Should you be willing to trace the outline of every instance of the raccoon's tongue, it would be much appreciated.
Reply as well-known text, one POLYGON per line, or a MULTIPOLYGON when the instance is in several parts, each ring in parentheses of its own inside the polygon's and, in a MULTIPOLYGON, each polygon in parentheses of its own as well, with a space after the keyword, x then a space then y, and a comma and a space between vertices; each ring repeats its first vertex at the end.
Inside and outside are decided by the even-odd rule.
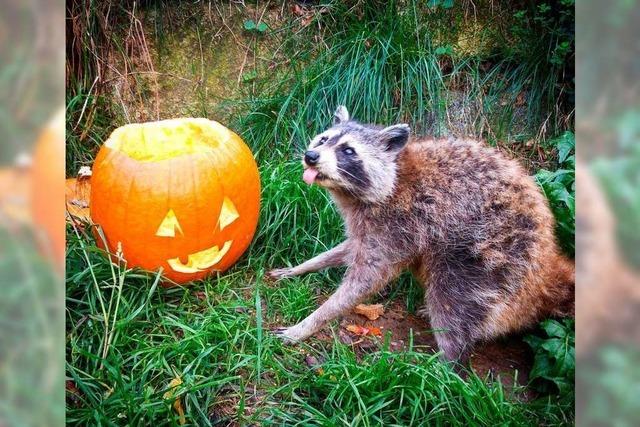
POLYGON ((312 168, 308 168, 304 170, 303 177, 304 182, 309 185, 312 185, 315 179, 318 174, 319 173, 317 169, 312 168))

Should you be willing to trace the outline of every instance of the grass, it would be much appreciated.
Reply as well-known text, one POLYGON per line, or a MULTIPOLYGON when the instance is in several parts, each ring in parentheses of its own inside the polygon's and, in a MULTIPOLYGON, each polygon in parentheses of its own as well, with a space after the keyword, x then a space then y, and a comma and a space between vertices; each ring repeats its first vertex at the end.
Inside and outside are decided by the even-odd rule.
POLYGON ((399 353, 389 352, 384 342, 374 351, 359 358, 350 347, 338 342, 287 347, 267 331, 271 326, 301 319, 314 306, 310 278, 296 279, 277 287, 266 286, 257 276, 247 276, 247 266, 242 264, 229 273, 183 288, 164 289, 157 285, 156 277, 127 270, 111 272, 112 268, 93 246, 82 248, 91 238, 82 238, 69 241, 69 270, 74 272, 67 277, 67 375, 79 390, 68 406, 67 421, 70 425, 103 424, 173 424, 178 420, 169 400, 163 398, 171 379, 179 376, 183 382, 175 394, 182 399, 189 425, 225 424, 232 420, 240 424, 285 425, 411 425, 416 422, 455 425, 491 425, 507 423, 529 424, 543 420, 545 424, 560 424, 570 419, 570 408, 543 401, 533 404, 520 402, 502 388, 501 383, 472 376, 466 380, 459 377, 450 366, 441 363, 437 356, 410 349, 399 353), (87 253, 92 268, 77 269, 73 264, 87 253), (306 366, 308 354, 319 360, 322 371, 306 366))
MULTIPOLYGON (((261 4, 223 8, 219 14, 208 15, 208 4, 199 12, 189 9, 184 22, 213 19, 228 37, 237 37, 245 73, 257 73, 249 82, 240 79, 234 92, 222 100, 206 82, 189 87, 190 104, 169 107, 169 112, 218 111, 226 123, 241 133, 256 155, 262 180, 262 202, 259 226, 250 249, 232 270, 184 288, 166 289, 158 285, 158 276, 111 265, 99 252, 90 231, 68 228, 67 277, 67 376, 73 386, 67 387, 67 422, 72 425, 176 425, 181 421, 171 404, 179 397, 189 425, 440 425, 571 424, 573 402, 555 402, 553 396, 525 403, 517 386, 506 391, 501 382, 471 374, 464 380, 432 354, 412 348, 393 353, 384 340, 362 355, 338 341, 314 341, 295 347, 284 346, 268 329, 300 321, 317 306, 319 297, 328 294, 338 285, 342 271, 323 272, 274 284, 262 282, 263 273, 270 268, 296 264, 338 243, 342 238, 342 223, 326 192, 303 184, 299 156, 309 137, 329 123, 335 106, 344 103, 360 120, 381 123, 405 120, 419 133, 454 134, 463 132, 482 136, 534 165, 556 159, 551 147, 540 160, 536 146, 528 148, 522 143, 532 138, 541 146, 552 131, 546 119, 562 115, 539 97, 540 112, 519 110, 498 101, 545 90, 524 67, 511 67, 509 60, 493 61, 495 53, 465 55, 455 48, 456 37, 466 28, 460 16, 449 10, 427 10, 424 2, 369 2, 354 4, 331 2, 315 9, 310 25, 301 25, 302 17, 277 18, 276 12, 261 4), (263 35, 245 34, 238 13, 257 22, 262 15, 270 29, 263 35), (178 376, 183 382, 165 399, 170 382, 178 376), (319 366, 308 366, 310 356, 319 366)), ((83 75, 67 90, 68 174, 91 161, 99 145, 116 125, 126 120, 123 110, 156 98, 151 85, 132 87, 132 96, 117 100, 103 81, 92 88, 93 80, 85 43, 83 75)), ((147 44, 155 59, 171 54, 173 32, 188 31, 190 26, 180 27, 182 8, 170 8, 171 25, 156 14, 136 12, 137 19, 150 19, 147 44)), ((190 79, 208 66, 206 49, 216 46, 215 34, 206 33, 204 20, 189 40, 206 52, 189 58, 186 76, 190 79)), ((401 278, 389 297, 404 301, 413 312, 422 292, 408 277, 401 278)), ((128 25, 108 27, 116 53, 125 53, 121 39, 128 25)), ((169 99, 187 86, 175 87, 164 81, 160 83, 169 99)), ((115 16, 130 22, 123 5, 115 16)), ((104 11, 91 9, 97 18, 104 11)))

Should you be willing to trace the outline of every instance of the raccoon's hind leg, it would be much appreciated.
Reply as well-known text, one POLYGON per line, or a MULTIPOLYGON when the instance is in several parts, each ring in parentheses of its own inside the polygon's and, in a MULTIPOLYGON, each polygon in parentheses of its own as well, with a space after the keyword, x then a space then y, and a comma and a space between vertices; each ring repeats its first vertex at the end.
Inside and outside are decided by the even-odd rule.
POLYGON ((466 364, 471 351, 474 345, 482 336, 482 326, 486 318, 491 302, 484 296, 492 294, 491 289, 496 287, 490 278, 483 275, 480 270, 471 266, 454 263, 446 265, 441 265, 430 271, 430 282, 426 292, 425 298, 431 326, 440 350, 443 352, 444 359, 466 364))
POLYGON ((345 257, 348 253, 349 249, 349 244, 348 240, 327 251, 322 253, 311 259, 295 267, 275 269, 268 272, 267 275, 272 278, 277 280, 300 275, 310 272, 316 271, 330 267, 340 266, 345 264, 345 257))

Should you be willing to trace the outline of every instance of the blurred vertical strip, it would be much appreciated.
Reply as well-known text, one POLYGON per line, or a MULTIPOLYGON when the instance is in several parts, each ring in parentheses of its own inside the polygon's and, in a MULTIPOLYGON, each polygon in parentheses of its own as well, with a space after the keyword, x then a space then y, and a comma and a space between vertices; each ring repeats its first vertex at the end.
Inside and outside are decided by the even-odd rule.
POLYGON ((64 226, 64 205, 62 193, 64 182, 64 2, 60 0, 0 0, 0 134, 0 240, 0 301, 0 426, 51 426, 64 424, 64 226))
POLYGON ((578 144, 577 183, 576 256, 577 263, 576 328, 577 332, 576 419, 578 425, 637 425, 640 408, 640 327, 640 175, 640 26, 640 4, 633 0, 616 0, 608 2, 585 0, 576 3, 576 80, 577 85, 576 130, 578 144))

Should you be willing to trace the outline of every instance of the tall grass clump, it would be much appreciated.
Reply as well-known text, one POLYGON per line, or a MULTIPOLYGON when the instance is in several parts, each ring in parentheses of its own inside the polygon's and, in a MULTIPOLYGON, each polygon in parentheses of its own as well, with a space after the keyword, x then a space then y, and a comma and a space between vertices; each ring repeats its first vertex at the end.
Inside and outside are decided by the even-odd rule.
MULTIPOLYGON (((432 35, 427 28, 416 28, 417 12, 408 10, 401 14, 395 12, 395 2, 389 2, 388 6, 382 6, 388 13, 380 14, 380 21, 350 20, 348 15, 340 17, 340 26, 323 40, 327 48, 318 49, 317 55, 305 63, 304 58, 292 65, 291 72, 269 91, 253 101, 239 128, 245 129, 244 135, 255 147, 259 159, 276 155, 287 157, 299 153, 313 135, 328 125, 337 105, 347 105, 352 115, 362 121, 382 123, 403 120, 420 129, 437 129, 443 116, 440 99, 444 86, 443 75, 433 48, 432 35)), ((340 10, 333 10, 331 16, 340 14, 340 10)), ((331 17, 322 17, 322 22, 329 21, 331 17)))
POLYGON ((268 155, 288 156, 301 150, 312 136, 329 123, 331 115, 337 105, 346 104, 355 117, 364 122, 387 123, 401 121, 409 123, 417 134, 445 135, 453 132, 471 134, 493 140, 507 138, 519 122, 525 122, 522 138, 545 138, 571 127, 573 110, 572 54, 573 50, 572 5, 563 0, 557 8, 530 5, 522 10, 499 2, 500 14, 477 22, 492 28, 497 20, 508 30, 478 30, 463 22, 470 6, 464 2, 456 3, 456 8, 429 7, 428 2, 410 1, 406 3, 391 1, 352 5, 331 1, 317 17, 321 42, 301 50, 298 37, 293 36, 283 42, 293 55, 290 69, 251 103, 240 127, 259 153, 266 147, 268 155), (491 37, 490 47, 470 53, 460 40, 465 31, 482 33, 474 37, 491 37), (459 94, 462 101, 451 99, 451 92, 459 94), (462 127, 458 121, 470 121, 462 127), (460 104, 467 109, 460 113, 460 104))
MULTIPOLYGON (((492 85, 492 90, 503 91, 510 86, 515 89, 507 92, 518 94, 523 91, 528 120, 542 120, 540 132, 542 135, 553 136, 564 130, 572 128, 575 100, 575 71, 574 67, 575 51, 575 0, 528 1, 514 7, 509 31, 500 44, 499 54, 503 59, 499 61, 497 66, 503 77, 492 85)), ((515 102, 517 98, 513 98, 508 101, 515 102)))

